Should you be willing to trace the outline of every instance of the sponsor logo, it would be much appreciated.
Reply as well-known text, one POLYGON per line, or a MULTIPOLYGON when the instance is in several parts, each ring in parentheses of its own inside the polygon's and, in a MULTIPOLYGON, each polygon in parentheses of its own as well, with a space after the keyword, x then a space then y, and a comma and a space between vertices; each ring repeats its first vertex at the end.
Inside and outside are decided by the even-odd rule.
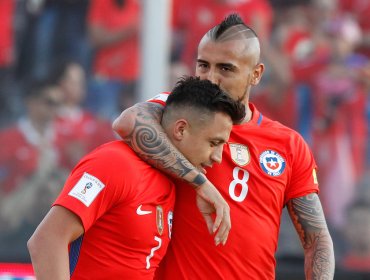
POLYGON ((144 210, 141 209, 142 205, 138 205, 140 206, 136 209, 136 214, 139 215, 147 215, 152 213, 152 211, 144 210))
POLYGON ((279 176, 283 173, 285 169, 286 163, 283 157, 279 154, 276 152, 272 150, 266 150, 260 155, 259 159, 260 165, 263 171, 269 175, 272 176, 279 176))
POLYGON ((229 143, 229 145, 232 161, 233 159, 233 162, 240 166, 244 166, 250 163, 250 155, 248 147, 244 145, 236 143, 229 143))

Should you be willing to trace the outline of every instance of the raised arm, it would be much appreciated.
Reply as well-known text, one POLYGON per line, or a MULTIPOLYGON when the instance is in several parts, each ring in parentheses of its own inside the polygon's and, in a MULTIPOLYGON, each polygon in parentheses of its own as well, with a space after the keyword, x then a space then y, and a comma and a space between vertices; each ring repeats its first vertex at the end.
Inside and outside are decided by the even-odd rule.
POLYGON ((289 200, 287 205, 288 211, 302 243, 304 251, 305 261, 305 271, 306 279, 333 279, 334 277, 335 264, 333 244, 325 219, 320 200, 316 193, 313 193, 306 196, 289 200))
POLYGON ((65 208, 58 206, 54 206, 45 217, 36 230, 30 239, 27 244, 36 278, 39 280, 55 279, 56 280, 65 280, 70 279, 69 261, 68 244, 83 234, 84 230, 80 219, 74 214, 65 208))
POLYGON ((225 201, 212 183, 181 154, 172 144, 160 124, 163 112, 163 106, 159 104, 151 102, 143 102, 125 110, 113 123, 113 128, 128 145, 144 160, 154 167, 175 178, 183 179, 192 185, 196 191, 198 196, 197 204, 207 224, 210 234, 218 231, 215 237, 215 244, 221 243, 225 244, 231 226, 230 213, 229 207, 225 201), (212 221, 211 214, 216 212, 216 220, 212 221))

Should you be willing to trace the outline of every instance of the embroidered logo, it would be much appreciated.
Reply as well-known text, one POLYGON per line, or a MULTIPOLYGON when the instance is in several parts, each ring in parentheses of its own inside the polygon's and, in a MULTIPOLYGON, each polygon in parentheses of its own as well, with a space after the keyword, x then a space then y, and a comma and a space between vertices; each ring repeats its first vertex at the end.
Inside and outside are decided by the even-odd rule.
POLYGON ((266 150, 260 155, 259 159, 260 165, 263 171, 269 175, 272 176, 277 176, 281 175, 284 171, 286 164, 285 159, 276 152, 272 150, 266 150))
POLYGON ((142 205, 139 205, 139 206, 136 210, 137 215, 147 215, 152 213, 152 211, 144 210, 141 209, 142 205))
POLYGON ((157 230, 160 236, 161 235, 162 235, 164 227, 164 221, 163 210, 162 206, 158 205, 156 208, 156 220, 157 230))
POLYGON ((240 166, 244 166, 250 163, 250 155, 248 147, 244 145, 236 143, 229 143, 230 152, 231 154, 231 158, 233 161, 235 163, 240 166))
POLYGON ((168 216, 168 224, 169 238, 171 239, 172 232, 173 216, 173 212, 171 211, 169 211, 168 216))

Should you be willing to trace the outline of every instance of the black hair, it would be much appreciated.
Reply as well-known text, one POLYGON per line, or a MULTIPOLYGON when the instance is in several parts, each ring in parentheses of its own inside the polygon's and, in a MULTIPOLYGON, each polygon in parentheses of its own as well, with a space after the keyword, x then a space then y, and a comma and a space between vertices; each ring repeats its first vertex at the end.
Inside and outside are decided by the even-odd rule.
POLYGON ((222 22, 211 29, 207 33, 212 39, 216 41, 221 38, 224 33, 230 29, 230 28, 238 26, 239 28, 235 31, 245 31, 243 35, 247 38, 258 37, 256 33, 252 28, 245 24, 240 15, 239 15, 235 13, 228 15, 222 22))
POLYGON ((51 81, 56 84, 60 83, 66 75, 67 71, 70 66, 75 64, 78 65, 82 65, 76 60, 64 58, 60 58, 54 65, 54 67, 53 67, 49 76, 50 81, 51 81))
POLYGON ((37 79, 30 81, 28 84, 28 90, 25 92, 24 97, 26 99, 35 99, 40 97, 44 95, 46 89, 52 88, 56 86, 54 82, 49 79, 37 79))
POLYGON ((210 112, 221 112, 230 116, 234 124, 240 123, 245 117, 245 106, 239 101, 235 101, 230 97, 215 84, 214 84, 208 80, 202 80, 198 77, 191 77, 183 76, 176 84, 166 102, 165 112, 169 106, 184 107, 188 106, 193 107, 203 110, 207 110, 210 112))

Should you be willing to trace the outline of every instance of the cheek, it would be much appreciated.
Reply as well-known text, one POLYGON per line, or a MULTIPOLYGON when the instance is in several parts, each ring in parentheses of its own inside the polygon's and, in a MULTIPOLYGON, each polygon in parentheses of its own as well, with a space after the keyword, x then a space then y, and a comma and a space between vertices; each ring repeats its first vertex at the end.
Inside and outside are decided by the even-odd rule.
POLYGON ((201 144, 197 143, 199 144, 193 146, 192 149, 192 153, 193 161, 197 164, 203 163, 203 162, 208 160, 210 152, 210 150, 209 145, 201 144))

